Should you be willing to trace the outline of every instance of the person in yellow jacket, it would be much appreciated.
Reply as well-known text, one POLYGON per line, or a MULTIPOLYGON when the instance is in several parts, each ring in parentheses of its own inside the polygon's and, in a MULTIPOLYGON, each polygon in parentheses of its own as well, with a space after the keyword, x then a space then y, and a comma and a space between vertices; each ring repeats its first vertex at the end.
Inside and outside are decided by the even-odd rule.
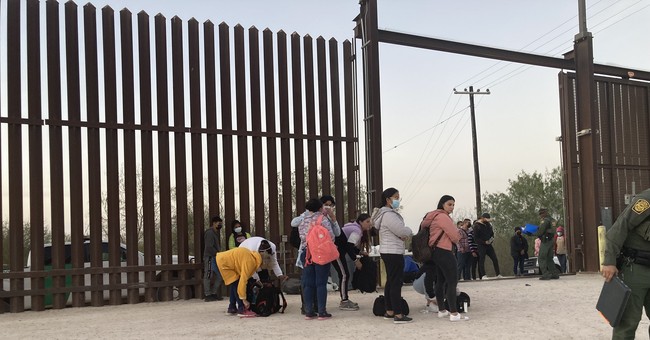
POLYGON ((259 252, 250 250, 245 248, 235 248, 224 252, 220 252, 216 254, 216 264, 223 281, 226 285, 230 285, 230 304, 228 308, 228 313, 232 315, 237 314, 242 317, 255 316, 254 312, 250 311, 250 304, 247 300, 246 289, 248 281, 262 264, 262 258, 259 252), (236 309, 235 302, 238 304, 236 309))

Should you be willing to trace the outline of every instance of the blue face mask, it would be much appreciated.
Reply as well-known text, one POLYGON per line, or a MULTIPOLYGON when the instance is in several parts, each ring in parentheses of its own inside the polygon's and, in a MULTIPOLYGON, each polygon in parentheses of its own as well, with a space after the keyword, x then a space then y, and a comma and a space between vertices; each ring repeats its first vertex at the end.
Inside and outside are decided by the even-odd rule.
POLYGON ((398 199, 393 199, 392 203, 391 204, 391 205, 393 209, 397 209, 398 208, 400 204, 400 200, 398 199))

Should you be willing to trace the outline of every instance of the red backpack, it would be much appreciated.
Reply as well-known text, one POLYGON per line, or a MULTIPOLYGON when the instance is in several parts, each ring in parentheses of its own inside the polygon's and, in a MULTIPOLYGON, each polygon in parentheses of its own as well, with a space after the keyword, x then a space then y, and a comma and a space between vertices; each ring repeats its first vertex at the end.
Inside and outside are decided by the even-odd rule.
POLYGON ((331 238, 328 229, 322 225, 322 220, 323 216, 322 215, 312 222, 309 230, 306 236, 306 243, 307 247, 306 260, 307 265, 314 263, 321 265, 327 264, 339 258, 339 253, 335 244, 331 238))

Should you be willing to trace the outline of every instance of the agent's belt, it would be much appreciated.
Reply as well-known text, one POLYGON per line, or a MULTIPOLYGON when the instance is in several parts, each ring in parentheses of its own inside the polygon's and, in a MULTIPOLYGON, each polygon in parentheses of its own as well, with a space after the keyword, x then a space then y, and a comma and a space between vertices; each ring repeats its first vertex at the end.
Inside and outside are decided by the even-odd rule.
POLYGON ((621 252, 622 256, 629 258, 633 263, 642 265, 650 267, 650 251, 646 251, 630 248, 624 247, 621 252))

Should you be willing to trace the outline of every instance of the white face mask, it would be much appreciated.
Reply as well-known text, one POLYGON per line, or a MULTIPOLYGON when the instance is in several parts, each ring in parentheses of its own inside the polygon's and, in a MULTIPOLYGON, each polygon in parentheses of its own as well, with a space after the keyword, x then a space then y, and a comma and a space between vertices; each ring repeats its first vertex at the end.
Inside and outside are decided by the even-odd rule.
POLYGON ((234 232, 239 233, 243 230, 242 229, 241 227, 236 227, 235 229, 234 227, 234 232))

